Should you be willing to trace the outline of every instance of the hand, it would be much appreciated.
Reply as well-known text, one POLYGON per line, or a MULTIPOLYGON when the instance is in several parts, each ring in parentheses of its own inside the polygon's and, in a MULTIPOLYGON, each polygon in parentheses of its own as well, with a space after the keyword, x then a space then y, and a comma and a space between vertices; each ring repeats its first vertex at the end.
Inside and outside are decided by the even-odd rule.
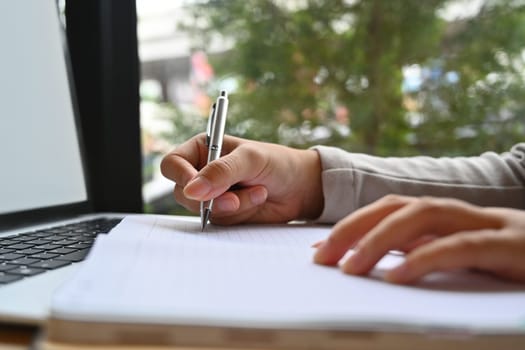
POLYGON ((350 248, 354 247, 354 254, 341 264, 341 269, 348 274, 367 274, 382 257, 390 250, 402 250, 407 253, 405 262, 388 272, 384 279, 396 283, 407 283, 412 282, 433 271, 466 268, 479 269, 502 277, 525 282, 525 211, 502 208, 482 208, 458 200, 438 198, 418 198, 389 195, 359 210, 340 221, 334 228, 328 239, 320 244, 314 258, 317 263, 331 265, 335 265, 350 248))
POLYGON ((192 138, 164 157, 161 166, 162 174, 176 183, 174 191, 175 200, 191 211, 198 212, 199 202, 215 198, 210 222, 223 225, 245 222, 270 223, 282 223, 295 219, 313 219, 320 215, 323 207, 321 176, 321 168, 319 156, 315 150, 299 150, 279 145, 246 140, 225 135, 223 145, 223 156, 207 165, 207 150, 205 133, 192 138), (235 190, 229 190, 232 185, 237 185, 235 190))

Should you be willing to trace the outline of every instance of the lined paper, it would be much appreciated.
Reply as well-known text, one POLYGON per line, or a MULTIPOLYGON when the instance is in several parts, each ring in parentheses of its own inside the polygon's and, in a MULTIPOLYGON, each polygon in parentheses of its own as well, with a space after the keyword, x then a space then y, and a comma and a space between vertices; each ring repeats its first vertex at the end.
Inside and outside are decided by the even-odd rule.
POLYGON ((299 224, 254 226, 247 225, 229 226, 230 227, 208 225, 205 231, 201 232, 201 225, 197 218, 185 217, 170 217, 159 215, 137 215, 126 217, 111 234, 111 236, 132 236, 136 239, 160 239, 165 238, 175 240, 179 242, 202 241, 210 242, 214 241, 275 246, 284 246, 293 247, 310 246, 314 243, 325 238, 329 232, 329 227, 325 226, 299 224))
POLYGON ((54 296, 52 312, 55 317, 96 321, 232 326, 243 327, 269 327, 311 329, 335 329, 421 331, 432 329, 460 329, 472 332, 497 333, 519 333, 525 331, 525 288, 521 285, 505 282, 479 274, 461 272, 432 274, 415 286, 399 286, 386 283, 377 277, 383 271, 400 263, 403 257, 388 256, 381 260, 371 277, 359 277, 344 275, 335 267, 320 266, 313 263, 311 244, 328 236, 330 227, 302 225, 209 227, 205 233, 200 232, 200 222, 160 216, 133 216, 127 218, 108 235, 99 237, 90 255, 77 274, 54 296))

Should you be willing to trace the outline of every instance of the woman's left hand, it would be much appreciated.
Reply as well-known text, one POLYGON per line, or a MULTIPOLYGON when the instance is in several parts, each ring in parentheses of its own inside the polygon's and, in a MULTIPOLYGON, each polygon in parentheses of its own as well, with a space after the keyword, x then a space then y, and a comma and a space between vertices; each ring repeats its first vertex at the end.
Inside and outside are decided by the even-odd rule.
POLYGON ((327 265, 336 265, 350 248, 355 252, 345 261, 341 262, 341 268, 344 273, 362 275, 368 273, 382 257, 391 250, 401 250, 406 252, 406 259, 402 264, 387 272, 384 279, 396 283, 410 283, 433 271, 467 268, 473 268, 492 273, 501 277, 525 282, 525 211, 503 208, 484 208, 453 199, 423 197, 419 198, 394 195, 389 195, 351 214, 337 223, 328 239, 320 244, 314 258, 315 262, 327 265))

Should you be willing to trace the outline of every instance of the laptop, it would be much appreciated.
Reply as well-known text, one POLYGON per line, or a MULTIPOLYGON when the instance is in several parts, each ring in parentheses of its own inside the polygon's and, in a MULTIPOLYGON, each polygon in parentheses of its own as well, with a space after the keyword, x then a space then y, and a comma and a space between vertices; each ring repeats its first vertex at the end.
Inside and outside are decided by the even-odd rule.
POLYGON ((46 320, 51 295, 78 267, 87 254, 97 235, 106 233, 119 222, 123 215, 98 214, 92 213, 87 186, 87 172, 84 166, 81 142, 65 46, 65 37, 55 0, 0 1, 0 44, 2 48, 0 58, 0 184, 0 323, 38 325, 46 320))

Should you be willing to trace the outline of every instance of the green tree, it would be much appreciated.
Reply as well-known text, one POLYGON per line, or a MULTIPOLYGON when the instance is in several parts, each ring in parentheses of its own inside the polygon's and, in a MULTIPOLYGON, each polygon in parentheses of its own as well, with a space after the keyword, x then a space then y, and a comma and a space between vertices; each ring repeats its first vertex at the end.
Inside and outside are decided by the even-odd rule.
POLYGON ((358 151, 384 155, 477 153, 484 149, 502 150, 523 137, 523 60, 521 53, 524 43, 524 6, 515 2, 487 0, 478 15, 467 20, 447 22, 438 14, 451 0, 416 0, 386 1, 382 0, 330 1, 211 0, 191 6, 197 26, 185 28, 194 35, 196 45, 205 48, 211 37, 218 33, 234 42, 231 49, 212 58, 220 76, 235 76, 240 86, 231 97, 229 132, 243 136, 305 147, 320 142, 358 151), (418 89, 409 93, 402 90, 403 68, 416 64, 432 73, 418 89), (318 136, 321 129, 331 137, 318 136), (351 133, 342 132, 346 123, 351 133))
POLYGON ((414 129, 419 151, 434 154, 476 154, 484 150, 504 151, 515 143, 524 140, 525 130, 525 87, 523 74, 525 67, 523 52, 525 44, 525 6, 509 1, 486 1, 477 16, 469 19, 449 24, 442 36, 442 52, 436 66, 445 72, 456 72, 460 78, 457 84, 451 84, 446 81, 446 75, 427 83, 419 94, 422 107, 423 123, 414 129))

